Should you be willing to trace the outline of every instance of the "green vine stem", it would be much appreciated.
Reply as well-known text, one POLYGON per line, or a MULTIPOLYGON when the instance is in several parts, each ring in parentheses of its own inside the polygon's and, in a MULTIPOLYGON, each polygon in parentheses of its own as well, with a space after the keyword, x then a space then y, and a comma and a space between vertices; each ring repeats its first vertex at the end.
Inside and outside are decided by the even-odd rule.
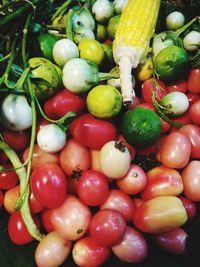
MULTIPOLYGON (((15 169, 16 172, 20 180, 20 192, 24 192, 24 188, 26 187, 27 180, 26 182, 27 177, 25 168, 22 165, 17 155, 14 150, 13 150, 5 143, 1 141, 0 142, 0 149, 4 151, 4 152, 10 160, 15 169)), ((28 231, 31 235, 33 237, 37 240, 40 241, 43 237, 43 236, 39 231, 35 223, 32 218, 30 211, 29 204, 29 190, 30 189, 26 190, 26 194, 24 195, 24 199, 23 204, 20 208, 20 212, 22 216, 24 222, 26 226, 28 231)))
POLYGON ((72 21, 73 13, 74 15, 73 9, 70 9, 68 12, 67 16, 66 17, 66 30, 67 38, 71 40, 72 42, 73 40, 73 36, 72 25, 72 21))
POLYGON ((52 19, 52 21, 56 18, 65 10, 67 10, 67 7, 71 4, 73 0, 68 0, 60 6, 57 10, 52 17, 51 21, 52 19))

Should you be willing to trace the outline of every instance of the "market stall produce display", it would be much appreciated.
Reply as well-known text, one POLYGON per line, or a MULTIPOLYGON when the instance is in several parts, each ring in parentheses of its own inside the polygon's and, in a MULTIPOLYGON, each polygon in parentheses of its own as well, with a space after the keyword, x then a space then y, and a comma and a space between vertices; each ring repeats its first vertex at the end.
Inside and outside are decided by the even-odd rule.
POLYGON ((143 267, 152 266, 193 266, 197 259, 200 242, 200 52, 200 1, 168 0, 68 0, 64 1, 50 0, 5 0, 0 2, 0 218, 0 265, 6 267, 13 266, 34 267, 79 266, 83 267, 112 266, 133 266, 143 267))

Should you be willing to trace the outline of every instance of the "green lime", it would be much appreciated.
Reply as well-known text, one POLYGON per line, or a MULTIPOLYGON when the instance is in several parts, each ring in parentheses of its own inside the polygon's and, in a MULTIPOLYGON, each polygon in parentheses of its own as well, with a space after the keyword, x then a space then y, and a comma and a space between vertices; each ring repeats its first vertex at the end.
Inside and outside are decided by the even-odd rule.
POLYGON ((173 82, 183 77, 187 70, 189 65, 189 60, 188 55, 185 49, 182 48, 177 46, 170 46, 163 49, 159 52, 155 58, 155 62, 154 63, 155 69, 159 76, 161 80, 168 83, 173 82))
POLYGON ((96 29, 96 39, 100 42, 102 42, 106 39, 107 35, 106 29, 105 25, 99 24, 97 24, 96 29))
POLYGON ((112 39, 116 38, 115 37, 115 35, 116 29, 119 23, 120 17, 122 15, 116 15, 112 17, 108 22, 107 26, 107 30, 108 36, 112 39))
POLYGON ((44 33, 39 35, 38 35, 37 39, 38 43, 38 47, 40 55, 45 58, 46 58, 51 61, 53 61, 53 56, 52 52, 54 44, 58 41, 57 37, 52 34, 48 33, 44 33))
POLYGON ((144 108, 140 107, 137 107, 132 109, 125 113, 122 119, 121 129, 124 137, 128 143, 138 148, 145 148, 155 144, 161 135, 161 128, 160 119, 158 115, 154 112, 149 109, 144 108))
POLYGON ((122 107, 122 97, 120 93, 115 87, 108 85, 99 85, 95 87, 88 93, 86 101, 87 107, 90 113, 96 117, 99 118, 110 118, 116 116, 120 111, 122 107))

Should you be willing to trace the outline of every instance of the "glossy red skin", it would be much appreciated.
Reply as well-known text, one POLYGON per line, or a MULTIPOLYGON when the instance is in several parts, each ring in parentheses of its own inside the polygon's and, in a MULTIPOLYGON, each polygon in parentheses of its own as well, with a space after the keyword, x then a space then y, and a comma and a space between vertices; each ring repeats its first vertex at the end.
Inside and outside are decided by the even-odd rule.
POLYGON ((35 197, 33 193, 34 192, 31 192, 29 198, 29 204, 30 210, 32 214, 41 212, 44 208, 43 204, 42 206, 41 204, 35 197))
POLYGON ((78 197, 71 195, 67 195, 65 200, 62 204, 62 205, 57 208, 52 210, 51 217, 52 224, 54 228, 63 238, 63 239, 70 240, 76 240, 84 236, 87 232, 88 231, 92 215, 90 210, 78 197))
POLYGON ((190 106, 188 113, 189 113, 189 116, 192 122, 197 125, 200 126, 200 99, 198 100, 190 106))
POLYGON ((153 104, 154 103, 144 102, 143 103, 139 103, 136 107, 140 107, 149 109, 155 112, 156 110, 153 104))
MULTIPOLYGON (((151 78, 143 82, 141 90, 142 96, 146 103, 147 102, 153 104, 152 99, 152 92, 153 78, 151 78)), ((161 81, 157 79, 157 82, 161 88, 160 88, 157 86, 154 87, 155 93, 155 98, 157 101, 161 100, 163 96, 167 94, 166 85, 161 81)))
POLYGON ((118 243, 113 246, 112 247, 112 252, 121 260, 125 262, 132 263, 138 263, 142 261, 147 257, 148 253, 148 245, 145 239, 141 233, 133 227, 127 226, 126 231, 123 237, 118 243))
POLYGON ((188 76, 187 83, 188 87, 188 91, 194 93, 198 93, 199 95, 200 91, 200 68, 194 68, 196 69, 191 69, 188 76))
POLYGON ((137 96, 133 96, 133 102, 129 105, 127 107, 128 109, 132 109, 136 107, 140 102, 140 100, 137 96))
POLYGON ((102 266, 108 259, 110 255, 110 251, 109 248, 101 246, 90 237, 85 237, 83 238, 78 240, 75 244, 72 252, 72 256, 74 261, 77 266, 86 267, 95 267, 102 266))
POLYGON ((74 139, 69 139, 63 149, 61 150, 60 155, 60 164, 65 173, 70 176, 75 176, 80 175, 85 171, 89 169, 91 165, 91 157, 89 149, 85 146, 81 144, 74 139))
POLYGON ((187 91, 187 82, 184 80, 180 80, 171 84, 168 84, 167 87, 167 91, 168 93, 173 92, 179 92, 186 93, 187 91))
POLYGON ((179 132, 186 135, 190 140, 191 144, 191 157, 194 159, 200 159, 200 127, 193 124, 188 124, 186 125, 185 125, 181 128, 180 128, 179 132))
POLYGON ((131 160, 133 160, 135 156, 136 152, 136 149, 131 145, 127 143, 124 137, 120 134, 119 134, 117 138, 117 140, 122 141, 123 144, 128 148, 131 158, 131 160))
POLYGON ((199 94, 193 93, 188 93, 185 95, 187 95, 189 102, 190 107, 193 103, 194 103, 200 98, 199 94))
POLYGON ((146 174, 142 168, 138 165, 134 164, 131 164, 128 172, 124 178, 116 180, 118 188, 127 194, 136 194, 141 192, 145 187, 147 183, 147 178, 146 174))
POLYGON ((170 253, 177 254, 182 254, 186 253, 186 239, 188 236, 184 229, 178 228, 171 231, 164 233, 153 235, 153 239, 156 245, 162 250, 170 253))
MULTIPOLYGON (((29 233, 24 223, 21 215, 20 212, 15 212, 11 214, 11 215, 8 222, 8 233, 10 238, 12 242, 18 245, 22 245, 27 244, 33 241, 34 240, 32 236, 29 233)), ((36 215, 33 215, 33 218, 35 222, 38 227, 40 226, 38 218, 37 219, 36 215)))
POLYGON ((64 89, 55 94, 54 96, 44 102, 44 111, 46 115, 52 119, 58 119, 65 115, 68 112, 74 112, 78 114, 82 112, 85 108, 86 107, 85 100, 82 96, 76 95, 72 93, 68 90, 65 87, 64 89))
POLYGON ((120 190, 116 189, 111 189, 108 197, 105 202, 101 205, 100 209, 113 209, 121 213, 124 217, 127 223, 131 221, 133 212, 135 211, 135 206, 130 196, 120 190))
POLYGON ((195 202, 191 201, 191 200, 184 196, 179 196, 179 198, 182 202, 184 207, 185 207, 188 217, 188 221, 190 221, 195 218, 196 214, 197 211, 195 202))
MULTIPOLYGON (((48 153, 43 150, 42 151, 36 143, 34 146, 32 160, 32 169, 34 169, 41 165, 48 163, 60 164, 59 163, 59 154, 57 153, 48 153)), ((28 148, 24 151, 23 156, 23 161, 25 162, 27 160, 29 151, 29 148, 28 148)))
POLYGON ((120 240, 123 236, 125 232, 126 228, 126 223, 124 218, 122 214, 117 211, 110 209, 104 209, 106 210, 101 210, 95 213, 91 220, 90 225, 90 233, 92 238, 98 243, 103 246, 107 246, 108 247, 113 245, 120 240))
POLYGON ((1 208, 4 202, 4 196, 1 190, 0 191, 0 208, 1 208))
POLYGON ((77 192, 79 197, 83 202, 84 203, 89 206, 98 206, 103 204, 107 198, 109 194, 109 188, 106 176, 103 174, 97 171, 92 170, 88 170, 83 173, 79 179, 78 184, 77 192))
POLYGON ((190 158, 191 150, 191 144, 189 138, 185 135, 179 132, 171 132, 165 139, 161 146, 160 151, 160 159, 162 164, 167 167, 172 168, 179 169, 185 167, 188 163, 190 158))
MULTIPOLYGON (((8 190, 14 187, 18 184, 19 179, 18 176, 15 171, 4 171, 0 172, 0 189, 4 190, 8 190)), ((6 169, 11 169, 13 168, 12 164, 8 163, 0 164, 6 169)))
POLYGON ((155 154, 157 151, 157 143, 156 143, 151 146, 143 149, 139 149, 137 150, 137 154, 141 156, 147 156, 151 154, 155 154))
POLYGON ((111 122, 104 120, 95 118, 91 115, 87 113, 83 115, 74 120, 71 124, 69 130, 70 133, 73 137, 76 140, 81 144, 86 146, 92 149, 96 149, 97 150, 101 149, 104 144, 112 140, 115 140, 117 136, 117 129, 111 122))
POLYGON ((181 176, 178 171, 174 170, 176 169, 168 168, 167 167, 160 165, 162 166, 155 167, 149 171, 147 173, 147 184, 141 194, 142 199, 146 200, 159 196, 165 196, 169 195, 173 196, 177 196, 183 192, 183 185, 181 176))
POLYGON ((190 161, 190 162, 184 169, 182 173, 182 178, 184 186, 184 195, 189 199, 193 201, 200 201, 200 161, 198 160, 192 160, 194 161, 190 161))
POLYGON ((57 165, 52 163, 48 163, 35 168, 31 175, 31 189, 35 197, 41 204, 42 205, 47 208, 56 208, 60 206, 63 202, 65 199, 66 194, 67 190, 67 182, 66 177, 64 173, 61 168, 57 165))
POLYGON ((133 214, 133 222, 136 228, 143 232, 153 234, 159 233, 163 233, 177 228, 184 224, 187 220, 187 214, 185 209, 181 201, 178 197, 172 196, 159 196, 145 201, 144 200, 143 204, 138 207, 133 214))
POLYGON ((52 224, 51 218, 51 214, 52 210, 50 209, 46 209, 41 212, 41 217, 42 225, 47 233, 54 231, 54 228, 52 224))
POLYGON ((30 133, 29 135, 28 131, 18 131, 4 130, 2 133, 3 138, 6 143, 13 149, 16 151, 18 151, 26 149, 29 145, 30 137, 30 133))

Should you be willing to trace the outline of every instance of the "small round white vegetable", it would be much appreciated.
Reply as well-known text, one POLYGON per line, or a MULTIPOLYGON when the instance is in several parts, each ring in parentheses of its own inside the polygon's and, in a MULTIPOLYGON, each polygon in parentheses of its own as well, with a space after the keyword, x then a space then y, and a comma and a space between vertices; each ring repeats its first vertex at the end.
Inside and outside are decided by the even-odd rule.
POLYGON ((183 41, 184 48, 188 51, 193 51, 197 50, 200 46, 200 32, 194 31, 189 32, 184 38, 183 41))
POLYGON ((130 154, 126 146, 119 142, 113 141, 109 141, 101 148, 100 153, 100 157, 99 159, 102 172, 108 177, 115 179, 117 179, 121 178, 126 175, 129 169, 131 160, 130 154))
POLYGON ((128 1, 129 0, 115 0, 113 6, 114 4, 114 10, 116 14, 121 14, 126 5, 128 1))
MULTIPOLYGON (((171 92, 164 96, 160 102, 161 105, 167 108, 167 112, 168 112, 170 116, 171 113, 171 116, 177 116, 181 115, 187 111, 189 107, 189 102, 188 98, 185 94, 181 92, 175 91, 176 92, 171 92)), ((166 112, 165 109, 164 112, 166 112)))
POLYGON ((153 52, 154 57, 156 57, 156 56, 160 51, 166 47, 173 46, 174 44, 173 40, 169 39, 164 40, 166 39, 165 38, 167 34, 167 32, 162 32, 160 33, 154 37, 152 46, 153 52))
POLYGON ((185 18, 183 14, 182 13, 178 11, 175 11, 171 13, 166 17, 166 27, 171 30, 175 30, 178 29, 183 26, 185 22, 185 18))
POLYGON ((2 124, 9 129, 12 130, 16 131, 28 129, 32 124, 32 113, 31 108, 28 103, 26 97, 21 95, 9 94, 3 101, 1 105, 1 116, 0 116, 2 124))
POLYGON ((95 71, 94 73, 95 67, 91 65, 87 62, 87 60, 80 58, 75 58, 77 59, 72 59, 68 61, 65 65, 63 69, 63 73, 62 80, 65 87, 70 91, 76 94, 80 94, 87 91, 91 88, 92 84, 96 85, 95 84, 98 80, 98 69, 96 69, 96 73, 95 71))
POLYGON ((57 41, 53 47, 53 57, 55 62, 61 67, 63 67, 67 61, 68 61, 73 58, 78 58, 79 56, 79 51, 77 45, 72 41, 68 39, 64 38, 57 41))
POLYGON ((65 133, 55 124, 47 124, 40 129, 37 135, 37 142, 39 147, 43 150, 49 153, 54 153, 59 151, 63 148, 66 143, 66 133, 65 133))
POLYGON ((97 22, 104 23, 110 19, 113 16, 114 12, 114 8, 113 3, 108 0, 98 0, 93 4, 92 8, 92 12, 94 15, 97 22))
POLYGON ((77 44, 79 44, 80 41, 86 38, 93 39, 95 39, 95 35, 93 31, 91 29, 83 27, 79 27, 75 29, 73 39, 74 37, 74 42, 77 44))

